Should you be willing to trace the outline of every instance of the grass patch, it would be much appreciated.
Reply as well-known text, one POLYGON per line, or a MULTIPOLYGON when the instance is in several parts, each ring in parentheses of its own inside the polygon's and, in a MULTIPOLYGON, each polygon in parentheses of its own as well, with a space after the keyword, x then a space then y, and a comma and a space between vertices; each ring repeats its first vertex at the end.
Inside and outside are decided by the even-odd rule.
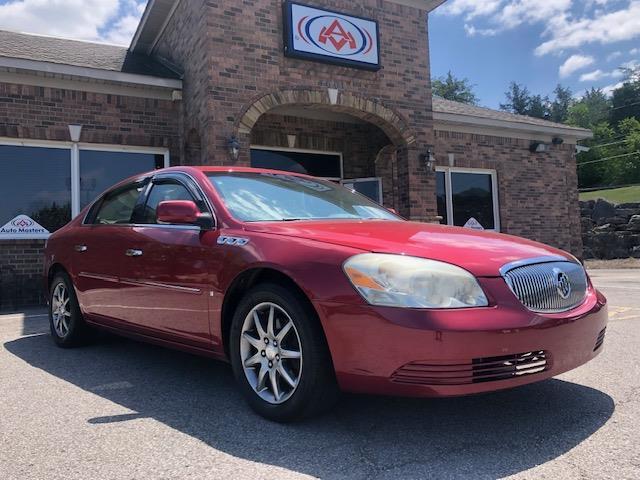
POLYGON ((615 204, 625 203, 640 202, 640 185, 627 187, 580 193, 580 200, 583 201, 601 198, 615 204))

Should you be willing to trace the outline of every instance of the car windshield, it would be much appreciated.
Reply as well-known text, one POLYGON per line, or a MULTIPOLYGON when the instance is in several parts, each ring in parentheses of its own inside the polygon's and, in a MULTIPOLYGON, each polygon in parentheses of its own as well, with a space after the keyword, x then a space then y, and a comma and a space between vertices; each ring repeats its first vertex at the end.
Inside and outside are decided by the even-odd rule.
POLYGON ((388 220, 401 221, 401 218, 374 202, 359 194, 331 182, 284 174, 270 173, 221 172, 207 174, 210 180, 230 212, 236 219, 247 222, 343 219, 388 220))

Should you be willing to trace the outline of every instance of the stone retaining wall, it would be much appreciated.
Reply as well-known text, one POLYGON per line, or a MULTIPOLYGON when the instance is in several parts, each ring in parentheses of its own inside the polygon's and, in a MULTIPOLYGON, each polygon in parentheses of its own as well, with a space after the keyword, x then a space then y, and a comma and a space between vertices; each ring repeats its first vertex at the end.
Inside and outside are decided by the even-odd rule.
POLYGON ((584 202, 580 202, 582 232, 584 247, 584 259, 590 259, 640 258, 640 203, 630 203, 615 205, 604 200, 599 199, 584 202))

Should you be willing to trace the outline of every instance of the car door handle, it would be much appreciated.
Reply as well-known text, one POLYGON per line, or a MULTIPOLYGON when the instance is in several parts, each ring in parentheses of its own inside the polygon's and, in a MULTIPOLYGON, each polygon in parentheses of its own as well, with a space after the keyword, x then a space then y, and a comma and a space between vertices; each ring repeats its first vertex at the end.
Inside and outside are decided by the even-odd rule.
POLYGON ((85 245, 75 245, 74 249, 75 249, 76 252, 82 253, 87 251, 88 249, 89 248, 85 245))
POLYGON ((126 256, 131 257, 138 257, 143 255, 143 251, 138 249, 128 249, 125 253, 126 256))

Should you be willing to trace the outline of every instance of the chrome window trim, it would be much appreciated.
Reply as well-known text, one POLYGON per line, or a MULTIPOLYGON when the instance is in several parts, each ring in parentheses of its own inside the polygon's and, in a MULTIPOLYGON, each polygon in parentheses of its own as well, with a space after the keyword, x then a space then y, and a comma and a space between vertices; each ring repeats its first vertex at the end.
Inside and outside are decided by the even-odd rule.
MULTIPOLYGON (((101 200, 114 189, 111 189, 97 198, 90 203, 87 209, 81 224, 82 227, 122 227, 169 228, 179 230, 193 230, 202 231, 200 227, 193 225, 165 224, 99 224, 87 223, 87 218, 96 203, 101 200)), ((196 180, 193 176, 185 172, 175 171, 177 172, 162 172, 148 177, 144 177, 139 181, 143 182, 148 178, 152 184, 155 178, 162 178, 163 174, 170 178, 174 175, 183 175, 191 180, 198 192, 202 197, 212 216, 213 224, 213 230, 218 230, 218 220, 214 209, 210 200, 196 180)))

